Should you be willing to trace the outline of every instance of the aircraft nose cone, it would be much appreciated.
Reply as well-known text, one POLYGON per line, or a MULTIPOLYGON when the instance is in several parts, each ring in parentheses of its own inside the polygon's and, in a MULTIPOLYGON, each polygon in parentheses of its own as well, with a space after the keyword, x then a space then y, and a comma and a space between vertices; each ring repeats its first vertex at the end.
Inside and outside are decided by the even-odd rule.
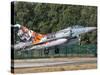
POLYGON ((87 27, 86 30, 88 32, 90 32, 97 29, 97 27, 87 27))
POLYGON ((75 36, 86 33, 91 32, 97 29, 97 27, 83 27, 85 28, 81 28, 73 29, 73 33, 72 36, 75 36))

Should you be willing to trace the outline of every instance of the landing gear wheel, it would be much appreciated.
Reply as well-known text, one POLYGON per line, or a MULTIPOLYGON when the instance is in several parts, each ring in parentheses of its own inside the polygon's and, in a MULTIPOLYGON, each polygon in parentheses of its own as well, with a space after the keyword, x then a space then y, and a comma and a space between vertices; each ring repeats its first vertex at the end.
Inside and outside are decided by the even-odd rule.
POLYGON ((49 54, 49 50, 50 49, 46 48, 45 47, 44 54, 48 55, 49 54))

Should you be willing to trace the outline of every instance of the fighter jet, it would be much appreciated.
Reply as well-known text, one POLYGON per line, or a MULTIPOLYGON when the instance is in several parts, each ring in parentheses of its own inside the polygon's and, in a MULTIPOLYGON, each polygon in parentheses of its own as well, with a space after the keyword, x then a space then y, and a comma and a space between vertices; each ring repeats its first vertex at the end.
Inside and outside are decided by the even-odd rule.
POLYGON ((18 24, 14 25, 12 25, 12 27, 17 28, 18 32, 17 31, 17 35, 20 39, 20 42, 16 44, 15 44, 11 46, 15 49, 13 50, 30 50, 43 49, 55 46, 59 46, 60 44, 60 46, 66 43, 67 44, 74 44, 80 40, 80 35, 83 34, 90 32, 91 32, 97 29, 96 27, 85 27, 77 25, 63 29, 53 33, 45 34, 40 34, 33 31, 25 27, 18 24))

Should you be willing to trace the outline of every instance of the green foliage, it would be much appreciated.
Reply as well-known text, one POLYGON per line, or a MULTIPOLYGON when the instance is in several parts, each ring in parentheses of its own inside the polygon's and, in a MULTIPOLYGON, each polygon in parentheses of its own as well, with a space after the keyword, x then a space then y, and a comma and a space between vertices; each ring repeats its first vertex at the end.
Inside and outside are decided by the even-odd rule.
MULTIPOLYGON (((23 2, 15 2, 14 11, 14 16, 15 20, 14 22, 15 24, 18 23, 22 25, 25 25, 31 29, 37 32, 45 34, 48 33, 54 32, 64 28, 66 28, 70 26, 76 25, 87 26, 97 26, 97 7, 93 6, 86 6, 72 5, 56 4, 41 3, 37 3, 23 2)), ((90 40, 91 43, 96 43, 96 35, 95 33, 91 33, 84 36, 82 40, 84 40, 81 42, 87 43, 86 40, 89 39, 88 44, 90 40), (89 36, 91 34, 92 37, 90 39, 89 36)))

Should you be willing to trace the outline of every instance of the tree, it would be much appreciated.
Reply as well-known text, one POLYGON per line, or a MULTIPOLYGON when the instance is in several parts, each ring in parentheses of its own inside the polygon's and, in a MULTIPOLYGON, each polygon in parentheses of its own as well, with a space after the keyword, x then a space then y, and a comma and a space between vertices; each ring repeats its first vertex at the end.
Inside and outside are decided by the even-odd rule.
MULTIPOLYGON (((15 2, 14 5, 14 24, 18 23, 22 25, 24 25, 36 32, 45 34, 48 33, 56 32, 57 31, 68 27, 76 25, 87 26, 95 26, 96 28, 97 24, 97 7, 93 6, 86 6, 76 5, 72 5, 56 4, 43 3, 39 3, 23 2, 15 2)), ((90 35, 90 34, 83 36, 82 42, 86 43, 90 43, 88 42, 95 43, 96 43, 96 31, 95 33, 91 33, 91 37, 92 36, 90 39, 88 35, 90 35), (86 41, 86 40, 90 40, 87 42, 86 41)))

